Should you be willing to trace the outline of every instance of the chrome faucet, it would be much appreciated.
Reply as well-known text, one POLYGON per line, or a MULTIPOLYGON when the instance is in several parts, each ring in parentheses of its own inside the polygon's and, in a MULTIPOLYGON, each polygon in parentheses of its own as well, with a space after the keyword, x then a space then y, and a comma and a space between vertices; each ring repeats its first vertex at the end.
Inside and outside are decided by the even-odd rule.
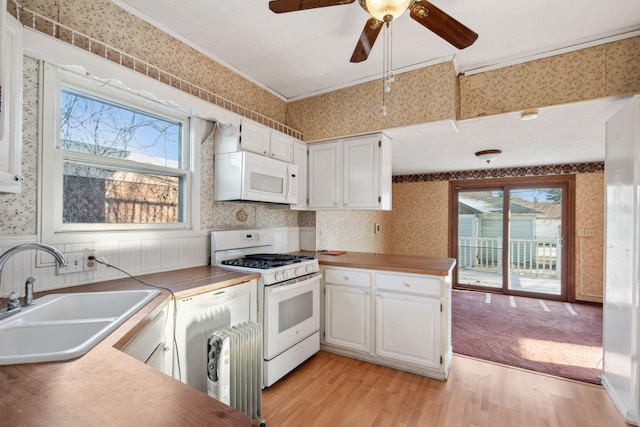
MULTIPOLYGON (((1 255, 0 256, 0 291, 1 287, 2 272, 5 264, 10 257, 18 253, 29 250, 41 250, 49 253, 54 256, 60 267, 64 267, 67 265, 67 261, 64 255, 56 248, 45 244, 35 243, 29 243, 16 246, 8 250, 1 255)), ((35 280, 30 276, 25 285, 25 305, 31 305, 33 302, 33 284, 35 280)), ((19 311, 20 309, 19 302, 17 308, 15 302, 16 298, 11 298, 12 304, 3 312, 0 311, 0 319, 1 319, 19 311)), ((0 298, 2 297, 2 293, 0 293, 0 298)))

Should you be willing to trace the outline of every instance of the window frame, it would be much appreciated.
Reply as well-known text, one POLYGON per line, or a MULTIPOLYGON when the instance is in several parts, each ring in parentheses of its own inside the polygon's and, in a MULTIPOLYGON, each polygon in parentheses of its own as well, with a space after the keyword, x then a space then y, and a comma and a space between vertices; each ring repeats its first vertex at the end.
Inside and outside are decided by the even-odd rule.
POLYGON ((117 80, 108 80, 93 78, 86 73, 81 74, 44 62, 40 72, 40 115, 39 168, 41 172, 39 190, 40 224, 43 241, 51 243, 67 242, 75 236, 83 236, 91 233, 93 241, 96 233, 106 233, 111 236, 116 232, 140 232, 187 235, 195 233, 197 215, 194 215, 197 193, 194 189, 194 144, 192 140, 191 119, 186 113, 162 103, 145 93, 137 93, 127 89, 117 80), (61 149, 60 133, 61 94, 63 87, 78 92, 181 124, 181 163, 179 168, 166 167, 127 160, 115 159, 61 149), (180 212, 183 222, 171 223, 119 223, 115 224, 101 223, 63 223, 63 167, 66 159, 100 167, 115 167, 127 170, 181 177, 180 202, 180 212))

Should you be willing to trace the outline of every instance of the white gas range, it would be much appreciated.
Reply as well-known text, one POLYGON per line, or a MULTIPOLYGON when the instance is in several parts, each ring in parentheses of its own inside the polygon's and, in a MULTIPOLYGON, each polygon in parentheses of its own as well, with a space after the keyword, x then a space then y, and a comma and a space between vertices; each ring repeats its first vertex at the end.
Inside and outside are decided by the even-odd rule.
POLYGON ((314 257, 288 254, 276 254, 273 231, 265 229, 213 231, 211 235, 211 264, 234 270, 262 274, 258 281, 258 318, 263 328, 264 387, 270 386, 319 350, 319 325, 320 321, 319 308, 320 276, 318 260, 314 257))

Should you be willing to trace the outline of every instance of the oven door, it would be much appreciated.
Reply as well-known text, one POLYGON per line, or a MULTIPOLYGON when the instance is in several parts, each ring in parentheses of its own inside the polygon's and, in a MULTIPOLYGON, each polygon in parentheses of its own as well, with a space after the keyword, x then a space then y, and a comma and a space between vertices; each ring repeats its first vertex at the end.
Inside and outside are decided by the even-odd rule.
POLYGON ((265 287, 265 318, 264 323, 265 359, 269 360, 318 331, 320 322, 319 309, 319 303, 320 273, 310 276, 305 276, 295 281, 293 280, 265 287))

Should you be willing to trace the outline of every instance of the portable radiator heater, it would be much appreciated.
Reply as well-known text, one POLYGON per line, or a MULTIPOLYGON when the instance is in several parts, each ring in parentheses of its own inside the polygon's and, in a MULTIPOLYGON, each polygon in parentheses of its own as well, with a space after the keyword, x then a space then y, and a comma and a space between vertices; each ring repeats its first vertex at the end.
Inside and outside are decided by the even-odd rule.
POLYGON ((234 326, 216 331, 209 338, 207 343, 208 363, 208 374, 207 387, 209 395, 245 413, 252 419, 264 426, 264 420, 262 416, 262 361, 262 326, 254 321, 247 321, 234 326))

